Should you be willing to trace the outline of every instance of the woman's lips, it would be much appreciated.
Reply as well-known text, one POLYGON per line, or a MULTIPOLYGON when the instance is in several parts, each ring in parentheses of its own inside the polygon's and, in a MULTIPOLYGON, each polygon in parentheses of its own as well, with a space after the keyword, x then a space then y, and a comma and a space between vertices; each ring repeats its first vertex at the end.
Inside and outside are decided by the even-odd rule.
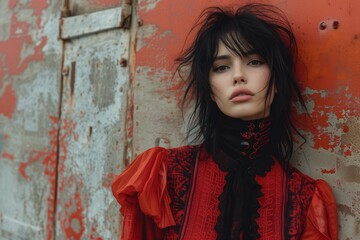
POLYGON ((253 97, 250 95, 239 95, 231 99, 231 102, 235 103, 247 101, 253 97))
POLYGON ((233 92, 230 97, 230 101, 235 103, 239 102, 243 102, 248 100, 252 98, 255 95, 250 90, 244 89, 238 89, 233 92))

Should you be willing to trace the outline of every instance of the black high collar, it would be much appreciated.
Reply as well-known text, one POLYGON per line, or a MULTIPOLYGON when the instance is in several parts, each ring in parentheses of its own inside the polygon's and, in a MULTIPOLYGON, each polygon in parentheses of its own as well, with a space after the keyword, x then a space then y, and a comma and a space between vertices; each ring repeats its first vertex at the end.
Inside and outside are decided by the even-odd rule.
POLYGON ((228 172, 223 192, 219 197, 219 206, 220 214, 217 220, 216 229, 218 236, 217 240, 226 240, 239 239, 241 233, 244 240, 257 239, 261 237, 258 232, 258 226, 255 219, 259 217, 258 210, 261 207, 257 199, 262 196, 261 187, 255 180, 255 175, 265 176, 275 162, 271 156, 270 136, 271 128, 271 122, 269 118, 245 121, 224 116, 222 120, 222 126, 219 135, 219 144, 220 148, 214 155, 214 160, 218 165, 221 170, 228 172))
POLYGON ((219 139, 220 149, 230 157, 234 159, 238 159, 240 158, 244 161, 252 161, 264 155, 268 155, 271 149, 270 144, 271 122, 270 118, 265 118, 253 120, 246 121, 225 116, 222 116, 222 123, 220 128, 219 139))

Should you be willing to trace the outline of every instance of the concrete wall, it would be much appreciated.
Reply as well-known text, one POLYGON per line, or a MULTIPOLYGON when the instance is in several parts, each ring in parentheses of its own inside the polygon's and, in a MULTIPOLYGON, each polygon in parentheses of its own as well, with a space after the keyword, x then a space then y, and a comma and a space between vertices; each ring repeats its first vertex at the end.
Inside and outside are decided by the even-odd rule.
MULTIPOLYGON (((173 78, 174 60, 182 48, 187 34, 195 20, 204 7, 216 5, 236 5, 250 1, 232 0, 221 1, 157 0, 139 0, 132 3, 132 24, 123 17, 121 26, 95 31, 95 26, 106 27, 102 20, 88 27, 89 33, 65 36, 65 32, 71 32, 64 22, 72 15, 86 18, 86 14, 120 7, 129 10, 127 1, 109 0, 104 1, 96 0, 47 1, 37 0, 5 0, 0 2, 0 239, 115 239, 119 236, 121 221, 118 212, 118 207, 109 190, 109 184, 115 173, 120 171, 140 152, 157 144, 170 147, 182 145, 184 126, 179 108, 184 84, 177 78, 173 78)), ((306 66, 300 73, 301 83, 312 119, 310 123, 301 112, 296 113, 300 122, 308 122, 307 128, 303 123, 301 128, 308 142, 296 151, 294 165, 313 177, 326 179, 332 187, 338 203, 340 227, 340 239, 358 239, 360 235, 360 123, 359 119, 360 71, 360 2, 356 0, 321 0, 315 1, 269 0, 287 13, 297 37, 302 61, 306 66)))

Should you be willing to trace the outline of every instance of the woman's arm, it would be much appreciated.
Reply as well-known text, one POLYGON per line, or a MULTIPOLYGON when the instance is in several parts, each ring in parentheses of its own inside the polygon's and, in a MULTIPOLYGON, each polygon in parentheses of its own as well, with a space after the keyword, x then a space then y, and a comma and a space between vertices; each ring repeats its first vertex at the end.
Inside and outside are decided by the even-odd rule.
POLYGON ((304 240, 316 239, 321 240, 338 240, 338 220, 337 215, 336 202, 331 189, 329 185, 325 181, 321 180, 316 180, 316 187, 313 198, 308 210, 306 225, 301 239, 304 240))
POLYGON ((125 240, 129 239, 133 240, 144 239, 157 239, 161 238, 161 229, 171 226, 175 224, 170 207, 170 198, 167 189, 167 158, 166 149, 158 147, 147 150, 139 155, 125 170, 125 171, 114 179, 111 186, 113 194, 121 206, 120 210, 123 217, 123 223, 121 239, 125 240))

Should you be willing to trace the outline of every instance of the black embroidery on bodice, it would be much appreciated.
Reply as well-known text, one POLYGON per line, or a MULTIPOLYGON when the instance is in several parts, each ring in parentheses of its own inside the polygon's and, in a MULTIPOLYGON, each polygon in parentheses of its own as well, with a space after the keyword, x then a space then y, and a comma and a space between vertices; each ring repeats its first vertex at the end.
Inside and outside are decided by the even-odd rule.
MULTIPOLYGON (((219 240, 239 240, 241 235, 243 240, 252 240, 261 238, 256 220, 259 216, 258 211, 260 207, 258 198, 262 196, 261 187, 255 180, 255 176, 265 176, 271 169, 274 163, 271 150, 270 138, 271 122, 268 118, 251 121, 242 121, 238 120, 228 121, 221 130, 219 150, 213 153, 213 158, 221 170, 227 173, 223 192, 219 197, 219 207, 220 212, 215 228, 219 240)), ((197 159, 206 158, 208 154, 198 155, 205 150, 203 145, 189 146, 167 150, 167 162, 168 166, 167 179, 168 190, 171 197, 171 207, 176 225, 168 228, 164 232, 164 239, 179 239, 188 207, 189 195, 192 187, 192 180, 197 159)), ((284 239, 289 240, 299 240, 304 229, 307 210, 314 192, 314 181, 310 178, 291 168, 288 176, 287 201, 285 208, 284 239)))
POLYGON ((171 207, 176 225, 167 229, 165 233, 164 239, 169 239, 168 236, 172 236, 171 239, 178 239, 179 239, 180 232, 183 226, 184 222, 187 204, 188 202, 189 192, 192 186, 191 185, 192 179, 194 175, 194 168, 196 159, 198 154, 200 150, 200 146, 189 146, 185 147, 181 147, 176 149, 167 149, 167 162, 168 166, 167 181, 169 194, 171 197, 171 207))
POLYGON ((301 239, 306 223, 307 214, 315 189, 315 181, 309 177, 303 174, 297 170, 291 167, 289 174, 288 189, 286 209, 285 220, 285 226, 284 240, 296 240, 301 239))
POLYGON ((241 234, 244 240, 260 239, 259 228, 255 219, 259 217, 258 209, 261 207, 257 199, 262 196, 261 187, 255 180, 256 175, 265 176, 275 162, 271 156, 271 149, 270 138, 271 122, 269 118, 248 121, 244 121, 224 116, 222 127, 220 133, 219 149, 214 155, 214 159, 221 170, 227 172, 226 181, 223 192, 219 197, 219 206, 220 214, 217 220, 216 229, 218 236, 218 240, 225 240, 240 239, 241 234))

